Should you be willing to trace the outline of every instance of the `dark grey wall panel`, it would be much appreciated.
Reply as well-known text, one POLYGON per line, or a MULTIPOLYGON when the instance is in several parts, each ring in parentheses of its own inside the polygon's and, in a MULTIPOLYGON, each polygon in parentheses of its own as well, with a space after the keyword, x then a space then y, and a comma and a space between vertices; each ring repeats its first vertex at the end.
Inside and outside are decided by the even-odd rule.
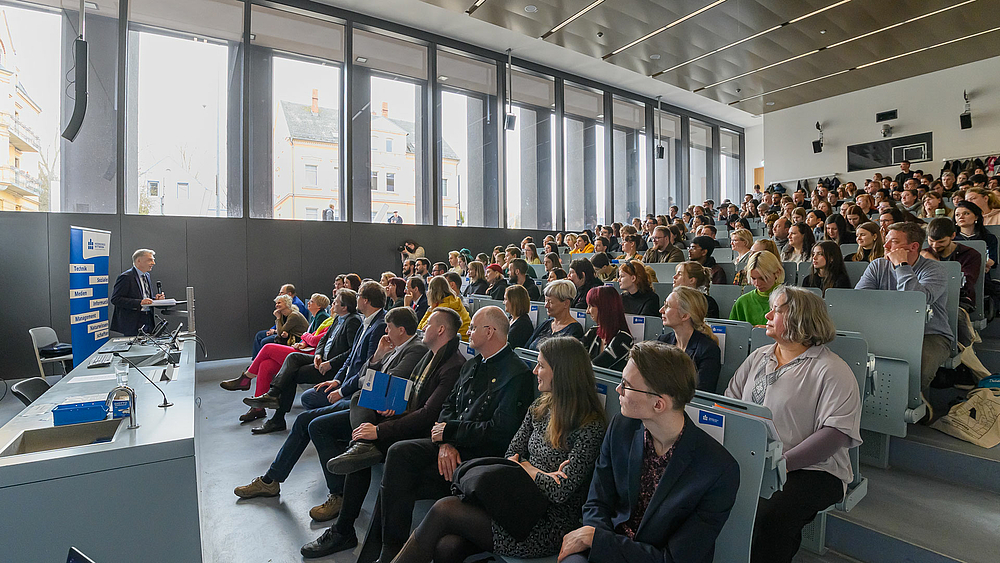
POLYGON ((132 267, 132 254, 136 249, 147 248, 155 251, 156 263, 150 273, 152 284, 151 290, 155 293, 155 282, 161 280, 166 297, 183 300, 188 282, 188 252, 186 232, 188 218, 180 217, 171 217, 124 215, 121 222, 121 236, 120 259, 122 266, 121 270, 111 272, 111 282, 123 270, 132 267))
POLYGON ((47 245, 49 262, 48 279, 51 313, 49 319, 50 324, 64 341, 70 342, 69 303, 69 253, 70 225, 111 231, 111 244, 109 252, 109 294, 115 278, 121 271, 120 248, 120 219, 118 215, 96 214, 48 214, 48 236, 46 242, 39 241, 39 252, 44 252, 43 245, 47 245))
POLYGON ((248 281, 247 286, 248 297, 249 339, 259 330, 272 326, 274 322, 272 312, 274 308, 273 299, 282 284, 291 283, 298 288, 302 285, 301 277, 303 258, 301 254, 301 221, 263 220, 249 220, 247 226, 246 244, 248 281))
POLYGON ((187 238, 188 284, 195 287, 197 332, 208 348, 209 359, 215 359, 247 356, 250 352, 250 344, 246 335, 249 330, 247 303, 248 274, 246 245, 247 237, 246 222, 241 220, 222 220, 211 218, 188 218, 187 223, 187 238))
MULTIPOLYGON (((3 313, 2 332, 6 333, 4 351, 0 356, 0 378, 14 378, 38 375, 28 329, 49 324, 50 310, 49 274, 47 241, 47 216, 41 213, 0 213, 0 272, 0 309, 3 313)), ((69 330, 57 333, 62 341, 69 342, 69 330)), ((68 287, 64 297, 69 301, 68 287)), ((68 276, 68 262, 65 267, 68 276)))
POLYGON ((301 276, 301 287, 297 286, 302 300, 306 301, 311 294, 318 292, 330 297, 336 275, 344 271, 344 265, 349 264, 352 248, 351 230, 346 222, 309 222, 301 222, 301 254, 303 261, 301 276))

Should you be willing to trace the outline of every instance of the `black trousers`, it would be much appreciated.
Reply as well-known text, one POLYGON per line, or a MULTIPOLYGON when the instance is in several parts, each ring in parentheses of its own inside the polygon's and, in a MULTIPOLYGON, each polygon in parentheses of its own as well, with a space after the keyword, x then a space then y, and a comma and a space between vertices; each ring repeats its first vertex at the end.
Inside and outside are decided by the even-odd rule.
MULTIPOLYGON (((293 352, 286 357, 280 369, 271 382, 270 390, 279 392, 279 406, 274 415, 275 419, 283 418, 284 414, 290 411, 294 402, 297 384, 316 384, 327 380, 327 377, 320 373, 314 366, 312 354, 293 352)), ((332 379, 333 373, 327 372, 332 379)))
MULTIPOLYGON (((437 464, 438 444, 428 438, 396 442, 388 450, 384 467, 379 496, 376 502, 368 533, 357 563, 373 563, 382 553, 393 557, 403 546, 410 534, 414 504, 417 500, 442 498, 450 493, 450 483, 439 474, 437 464)), ((350 487, 345 482, 345 491, 350 487)))
POLYGON ((843 481, 826 471, 797 470, 788 473, 786 482, 782 490, 774 493, 770 499, 759 499, 754 528, 750 563, 790 563, 800 547, 803 527, 813 520, 819 512, 840 501, 844 497, 843 481))

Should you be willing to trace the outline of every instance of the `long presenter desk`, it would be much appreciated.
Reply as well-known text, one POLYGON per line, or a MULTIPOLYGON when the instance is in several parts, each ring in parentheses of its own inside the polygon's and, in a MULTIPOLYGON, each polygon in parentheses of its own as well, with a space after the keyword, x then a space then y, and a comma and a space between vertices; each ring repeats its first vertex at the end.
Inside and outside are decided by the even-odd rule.
MULTIPOLYGON (((53 427, 51 408, 73 397, 108 393, 116 384, 115 378, 99 378, 113 372, 113 368, 88 368, 88 361, 83 362, 0 430, 0 562, 65 561, 70 546, 75 546, 97 562, 202 562, 199 518, 195 434, 195 341, 181 342, 180 364, 170 382, 158 382, 162 368, 144 367, 143 371, 158 383, 174 406, 163 409, 161 394, 132 367, 128 385, 135 390, 137 429, 128 430, 128 417, 86 428, 82 425, 53 427)), ((125 355, 137 363, 156 352, 156 348, 134 346, 125 355)))

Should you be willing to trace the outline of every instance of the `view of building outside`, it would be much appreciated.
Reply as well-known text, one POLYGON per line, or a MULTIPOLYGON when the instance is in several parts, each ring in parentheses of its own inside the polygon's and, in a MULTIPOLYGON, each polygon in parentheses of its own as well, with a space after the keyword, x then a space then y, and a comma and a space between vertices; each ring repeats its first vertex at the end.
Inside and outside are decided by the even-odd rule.
POLYGON ((59 179, 58 181, 60 134, 60 42, 61 18, 58 14, 0 5, 0 146, 5 149, 0 159, 0 211, 59 211, 59 179))

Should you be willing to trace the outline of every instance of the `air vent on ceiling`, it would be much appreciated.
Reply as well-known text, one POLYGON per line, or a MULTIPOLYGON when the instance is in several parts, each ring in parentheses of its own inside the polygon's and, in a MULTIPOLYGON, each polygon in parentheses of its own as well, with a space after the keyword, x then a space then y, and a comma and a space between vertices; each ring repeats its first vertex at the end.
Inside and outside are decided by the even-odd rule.
POLYGON ((897 110, 896 109, 887 111, 876 113, 876 123, 897 119, 897 110))

